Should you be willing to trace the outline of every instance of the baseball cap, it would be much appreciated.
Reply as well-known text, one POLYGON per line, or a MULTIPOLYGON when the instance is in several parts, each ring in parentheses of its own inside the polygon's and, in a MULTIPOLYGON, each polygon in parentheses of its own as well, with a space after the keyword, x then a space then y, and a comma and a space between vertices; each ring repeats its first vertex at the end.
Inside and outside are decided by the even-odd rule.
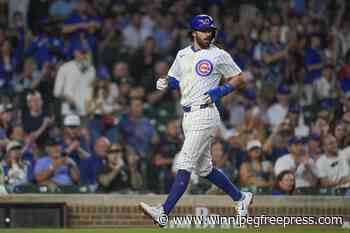
POLYGON ((21 148, 22 146, 22 144, 17 141, 11 141, 7 144, 6 149, 6 153, 7 153, 12 150, 14 149, 21 148))
POLYGON ((290 90, 288 86, 284 84, 280 84, 282 85, 279 85, 278 90, 277 89, 278 94, 284 95, 288 95, 290 94, 290 90))
POLYGON ((61 145, 61 140, 57 137, 50 137, 47 142, 46 145, 48 146, 61 145))
POLYGON ((256 148, 261 148, 262 146, 261 142, 258 140, 252 140, 248 142, 247 145, 247 151, 251 151, 249 150, 256 148))
POLYGON ((330 99, 324 99, 322 100, 321 101, 320 106, 320 110, 323 111, 331 111, 332 107, 332 104, 330 99))
POLYGON ((83 45, 79 43, 80 44, 76 44, 74 47, 74 51, 77 50, 83 53, 88 53, 89 51, 89 49, 84 46, 83 45))
POLYGON ((321 136, 320 135, 316 133, 313 133, 309 135, 309 141, 312 140, 316 141, 320 141, 321 140, 321 136))
POLYGON ((291 145, 302 143, 304 141, 302 139, 294 136, 293 136, 288 140, 288 144, 291 145))
POLYGON ((67 115, 64 119, 64 126, 69 127, 76 127, 80 126, 80 117, 76 115, 67 115))

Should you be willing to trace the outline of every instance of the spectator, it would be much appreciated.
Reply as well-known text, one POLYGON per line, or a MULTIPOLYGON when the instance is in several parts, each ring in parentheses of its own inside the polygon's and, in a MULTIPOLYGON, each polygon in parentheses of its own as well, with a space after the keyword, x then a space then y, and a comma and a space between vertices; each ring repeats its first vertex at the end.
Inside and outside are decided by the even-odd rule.
POLYGON ((314 134, 314 133, 309 136, 307 144, 306 153, 309 154, 310 158, 314 160, 315 164, 318 161, 322 154, 321 142, 321 138, 319 134, 314 134))
POLYGON ((122 136, 126 143, 134 149, 140 154, 142 158, 147 158, 151 150, 151 146, 159 142, 159 138, 155 129, 150 123, 148 119, 143 116, 143 104, 142 100, 138 99, 131 99, 130 104, 130 111, 126 114, 122 116, 119 125, 120 132, 122 136))
POLYGON ((232 50, 231 54, 233 58, 236 63, 242 70, 246 70, 249 66, 251 62, 251 56, 248 45, 249 41, 245 39, 244 35, 238 35, 235 39, 235 43, 234 41, 235 46, 230 50, 232 50))
POLYGON ((150 36, 145 39, 142 47, 136 51, 134 55, 131 59, 130 64, 135 68, 131 70, 131 75, 134 77, 140 77, 140 79, 136 80, 135 79, 137 85, 138 84, 142 83, 142 80, 141 80, 143 76, 148 76, 152 75, 153 68, 158 60, 160 59, 160 56, 157 51, 155 42, 154 37, 150 36))
POLYGON ((161 193, 168 193, 170 190, 173 181, 173 177, 171 169, 173 162, 174 156, 180 151, 182 143, 177 120, 173 119, 168 122, 166 132, 160 138, 160 146, 155 151, 153 159, 153 166, 155 167, 154 171, 156 179, 155 185, 155 189, 161 193))
POLYGON ((75 51, 77 48, 84 47, 89 49, 92 53, 93 57, 96 62, 97 54, 97 30, 101 27, 101 23, 99 18, 89 14, 89 1, 85 0, 81 0, 76 7, 76 12, 64 21, 62 32, 63 34, 68 36, 69 40, 69 53, 70 57, 75 56, 75 51))
POLYGON ((126 160, 131 188, 134 191, 141 191, 141 192, 145 190, 145 177, 142 176, 141 166, 140 159, 140 155, 137 154, 136 151, 129 147, 127 147, 126 151, 124 148, 124 150, 126 154, 126 160))
POLYGON ((276 177, 276 181, 274 187, 272 191, 272 195, 274 196, 283 195, 293 195, 295 192, 295 179, 294 172, 287 170, 280 172, 278 176, 276 177))
POLYGON ((31 88, 37 90, 41 93, 43 101, 43 105, 44 111, 46 111, 50 114, 55 114, 58 120, 60 119, 59 104, 57 100, 54 96, 54 92, 51 90, 54 90, 55 80, 57 73, 57 68, 54 64, 50 63, 45 63, 42 69, 38 74, 37 79, 33 80, 31 88))
POLYGON ((23 20, 23 25, 25 26, 27 25, 26 20, 27 22, 27 17, 29 2, 31 1, 27 0, 13 0, 15 1, 11 1, 7 2, 9 3, 8 10, 9 8, 9 24, 12 28, 13 27, 17 26, 15 21, 14 21, 12 16, 16 14, 18 14, 22 16, 23 20))
POLYGON ((325 65, 323 69, 321 78, 315 80, 315 85, 313 86, 314 90, 314 94, 320 101, 320 99, 331 98, 336 97, 336 94, 333 92, 338 89, 336 80, 334 76, 333 70, 333 66, 331 65, 325 65))
POLYGON ((175 18, 173 14, 166 14, 161 17, 158 23, 159 25, 155 31, 154 30, 153 36, 155 40, 155 43, 159 49, 163 54, 167 54, 174 46, 175 38, 177 35, 178 31, 176 28, 175 22, 175 18))
POLYGON ((81 176, 81 183, 84 185, 91 185, 95 190, 97 187, 97 172, 106 162, 106 158, 108 150, 110 146, 110 142, 107 138, 103 137, 101 137, 96 140, 94 147, 94 150, 90 157, 86 159, 81 161, 79 168, 80 168, 81 176))
POLYGON ((306 48, 304 58, 304 62, 306 70, 306 74, 304 78, 304 85, 303 85, 305 97, 305 104, 306 106, 310 106, 312 104, 313 100, 313 95, 312 97, 313 91, 312 92, 313 86, 313 82, 320 79, 322 72, 322 67, 323 67, 321 50, 320 46, 321 46, 320 38, 316 35, 311 35, 309 38, 309 46, 306 48))
POLYGON ((30 139, 32 143, 36 143, 39 147, 43 147, 46 143, 46 141, 49 135, 49 127, 54 123, 54 119, 47 114, 47 113, 43 111, 43 101, 41 95, 38 91, 33 91, 28 93, 27 98, 27 110, 23 111, 22 116, 22 120, 24 131, 28 134, 30 139))
POLYGON ((154 85, 155 79, 155 78, 164 77, 167 75, 169 68, 169 64, 166 62, 162 61, 158 61, 154 66, 154 68, 153 75, 148 75, 143 77, 141 81, 141 85, 144 89, 146 93, 147 102, 153 105, 158 105, 165 102, 169 101, 174 100, 173 95, 174 94, 170 91, 166 92, 162 92, 158 90, 156 90, 156 86, 154 85))
POLYGON ((129 61, 129 55, 126 47, 123 46, 124 43, 122 39, 122 34, 119 28, 115 24, 115 18, 111 16, 107 16, 104 20, 100 35, 99 42, 99 62, 106 65, 110 71, 113 70, 113 66, 115 62, 125 61, 129 61))
POLYGON ((255 108, 249 107, 245 111, 244 116, 244 120, 243 124, 238 127, 240 138, 242 145, 247 145, 247 143, 253 139, 256 139, 260 141, 265 141, 266 137, 266 127, 263 121, 262 116, 258 107, 255 108))
POLYGON ((329 135, 325 136, 323 140, 323 145, 324 153, 316 163, 318 172, 318 176, 320 179, 320 183, 321 187, 332 188, 346 187, 350 187, 350 169, 349 164, 346 157, 338 151, 338 144, 336 139, 333 135, 329 134, 329 135))
POLYGON ((113 71, 112 78, 111 80, 114 85, 118 86, 118 94, 117 103, 122 107, 120 108, 125 109, 128 102, 129 94, 130 96, 131 87, 133 84, 133 78, 130 76, 129 71, 129 67, 127 63, 123 62, 117 62, 114 66, 113 71))
POLYGON ((7 146, 6 149, 6 159, 5 164, 3 168, 4 170, 4 174, 7 178, 7 182, 9 186, 11 190, 17 186, 24 185, 34 180, 33 177, 33 169, 32 164, 29 163, 29 162, 22 159, 22 145, 16 141, 10 141, 7 146))
POLYGON ((88 55, 87 50, 83 47, 76 47, 74 51, 74 60, 64 63, 58 70, 54 88, 54 94, 56 98, 61 98, 62 102, 62 115, 75 114, 82 116, 86 115, 85 101, 91 96, 91 85, 95 77, 95 69, 93 65, 89 63, 88 55))
POLYGON ((149 28, 142 25, 142 17, 140 13, 140 12, 135 11, 137 12, 132 13, 130 21, 127 27, 122 32, 124 44, 130 51, 130 52, 134 52, 142 46, 145 40, 148 36, 151 36, 152 32, 149 28))
POLYGON ((280 41, 280 28, 276 25, 272 25, 270 28, 270 37, 268 43, 263 47, 262 58, 268 69, 268 71, 265 79, 267 82, 271 82, 274 86, 278 86, 281 82, 285 76, 286 72, 286 63, 288 55, 288 50, 287 46, 280 41))
POLYGON ((315 162, 310 158, 309 154, 306 154, 302 143, 304 142, 300 139, 295 137, 289 138, 289 153, 279 158, 276 162, 274 169, 275 176, 277 177, 282 171, 287 170, 294 172, 295 181, 295 185, 297 188, 302 187, 312 187, 316 186, 317 182, 317 172, 315 162))
POLYGON ((345 64, 338 70, 337 71, 337 77, 339 84, 340 87, 343 93, 348 93, 346 92, 350 91, 350 51, 347 51, 345 56, 344 58, 344 62, 345 64))
POLYGON ((20 39, 17 43, 17 45, 14 50, 13 47, 12 42, 8 39, 7 39, 1 44, 0 63, 0 94, 4 95, 5 96, 13 97, 14 93, 14 91, 11 86, 11 81, 17 71, 18 71, 21 60, 20 61, 22 54, 23 56, 23 48, 24 38, 20 38, 20 39))
POLYGON ((102 165, 98 171, 97 169, 97 178, 99 186, 99 190, 102 192, 119 192, 124 193, 130 191, 130 184, 127 167, 123 157, 124 153, 120 145, 116 145, 112 144, 109 149, 106 156, 106 164, 102 165))
POLYGON ((117 93, 110 87, 112 87, 109 81, 105 80, 94 80, 93 87, 91 99, 88 99, 86 103, 86 108, 89 119, 88 123, 91 134, 93 144, 99 136, 105 136, 111 141, 115 141, 116 137, 116 119, 114 116, 120 108, 117 102, 117 93))
POLYGON ((26 59, 24 63, 24 67, 23 71, 20 75, 16 75, 12 81, 12 86, 20 100, 21 101, 20 106, 24 106, 25 105, 25 101, 24 101, 29 91, 34 88, 34 84, 37 79, 39 75, 39 73, 37 69, 36 70, 36 65, 35 60, 31 59, 26 59), (21 102, 23 101, 24 103, 21 102))
POLYGON ((238 172, 241 165, 244 157, 246 156, 246 152, 241 143, 240 135, 238 131, 234 129, 229 129, 223 136, 223 138, 227 144, 226 146, 227 148, 228 159, 234 168, 234 170, 235 174, 233 174, 234 180, 240 181, 239 180, 239 172, 238 172))
POLYGON ((12 104, 8 103, 9 104, 1 104, 0 107, 0 140, 4 140, 7 138, 6 133, 8 129, 12 127, 12 126, 15 122, 15 117, 14 108, 12 104))
POLYGON ((80 175, 79 170, 77 166, 74 161, 67 156, 63 156, 61 145, 61 141, 56 138, 51 138, 47 144, 47 155, 37 161, 35 167, 34 173, 37 184, 41 185, 45 185, 50 188, 54 189, 58 186, 64 186, 76 184, 79 184, 80 179, 80 175))
POLYGON ((290 90, 288 86, 283 84, 281 84, 278 88, 277 99, 277 103, 273 104, 268 110, 267 112, 268 122, 269 123, 271 128, 273 129, 277 127, 285 118, 288 112, 289 106, 289 100, 290 90))
POLYGON ((347 136, 347 124, 341 121, 337 123, 334 130, 334 134, 333 134, 337 141, 338 147, 339 149, 343 149, 348 146, 346 142, 347 136))
POLYGON ((272 187, 273 177, 273 169, 272 164, 268 161, 264 160, 262 153, 262 145, 260 141, 256 140, 252 140, 248 142, 247 147, 248 156, 246 160, 242 164, 240 168, 240 182, 241 186, 269 187, 272 187))
POLYGON ((87 159, 90 155, 89 139, 86 134, 84 136, 84 131, 81 127, 80 117, 76 115, 68 115, 64 118, 63 127, 63 145, 64 151, 70 158, 74 160, 79 167, 81 160, 87 159))
POLYGON ((263 149, 264 152, 267 153, 268 158, 270 159, 272 163, 275 163, 278 158, 288 153, 288 139, 294 134, 290 119, 285 119, 278 127, 274 129, 269 137, 265 142, 263 149))
MULTIPOLYGON (((223 143, 220 141, 214 141, 211 146, 211 151, 213 166, 221 171, 225 174, 230 178, 230 181, 233 177, 234 173, 233 169, 231 165, 227 159, 227 154, 225 154, 224 147, 223 143)), ((206 191, 206 193, 213 194, 223 194, 222 190, 220 189, 216 186, 212 184, 211 184, 210 188, 206 191)))
POLYGON ((45 63, 55 64, 61 60, 65 57, 64 47, 64 43, 62 39, 56 35, 59 29, 51 22, 50 22, 48 18, 42 18, 40 25, 43 25, 40 29, 40 33, 36 36, 29 46, 25 51, 25 55, 34 58, 38 65, 38 68, 40 71, 45 63))

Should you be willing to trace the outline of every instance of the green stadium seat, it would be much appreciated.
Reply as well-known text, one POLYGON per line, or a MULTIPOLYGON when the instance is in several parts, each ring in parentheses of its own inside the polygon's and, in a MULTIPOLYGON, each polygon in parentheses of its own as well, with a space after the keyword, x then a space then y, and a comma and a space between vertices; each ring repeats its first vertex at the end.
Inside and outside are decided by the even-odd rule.
POLYGON ((14 187, 13 192, 14 193, 41 193, 45 190, 47 190, 47 187, 43 186, 40 187, 36 185, 32 184, 25 184, 23 185, 22 185, 14 187))
POLYGON ((338 188, 336 189, 335 189, 334 193, 336 194, 334 195, 340 196, 344 196, 347 191, 350 190, 350 188, 338 188))
POLYGON ((272 188, 270 187, 257 187, 256 192, 256 194, 265 195, 271 195, 272 191, 272 188))
POLYGON ((320 195, 320 189, 315 187, 298 187, 300 188, 296 188, 296 193, 302 195, 320 195))
POLYGON ((58 187, 57 191, 55 192, 62 193, 68 193, 72 194, 77 193, 90 193, 90 190, 88 186, 82 186, 70 185, 68 186, 62 186, 58 187))

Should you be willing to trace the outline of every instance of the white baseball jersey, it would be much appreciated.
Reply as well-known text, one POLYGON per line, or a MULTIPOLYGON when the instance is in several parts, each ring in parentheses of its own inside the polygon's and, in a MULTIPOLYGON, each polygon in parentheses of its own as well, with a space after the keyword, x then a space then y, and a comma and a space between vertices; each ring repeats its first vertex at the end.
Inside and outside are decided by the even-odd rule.
MULTIPOLYGON (((179 51, 167 75, 178 80, 182 96, 180 105, 188 107, 197 106, 204 104, 204 94, 219 85, 221 77, 227 78, 235 76, 241 73, 240 68, 236 65, 231 57, 227 52, 212 45, 207 49, 195 51, 191 45, 179 51)), ((201 176, 206 176, 212 171, 211 145, 215 129, 220 123, 220 117, 218 111, 214 104, 209 107, 184 113, 183 122, 182 126, 185 136, 184 144, 174 165, 176 170, 181 169, 195 172, 201 176)))
POLYGON ((227 78, 238 75, 241 71, 227 52, 213 45, 206 49, 195 51, 193 47, 189 46, 179 51, 174 62, 171 67, 167 75, 174 78, 179 81, 182 96, 181 101, 181 105, 186 106, 198 105, 203 104, 203 95, 211 89, 217 87, 220 81, 221 77, 227 78))

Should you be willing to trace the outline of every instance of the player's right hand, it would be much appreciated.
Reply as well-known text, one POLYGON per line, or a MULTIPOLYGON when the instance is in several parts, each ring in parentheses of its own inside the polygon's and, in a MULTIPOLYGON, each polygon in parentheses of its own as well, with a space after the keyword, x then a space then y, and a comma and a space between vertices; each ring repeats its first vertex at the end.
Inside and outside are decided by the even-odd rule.
POLYGON ((159 78, 156 83, 156 88, 159 90, 166 90, 168 87, 168 80, 165 78, 159 78))

